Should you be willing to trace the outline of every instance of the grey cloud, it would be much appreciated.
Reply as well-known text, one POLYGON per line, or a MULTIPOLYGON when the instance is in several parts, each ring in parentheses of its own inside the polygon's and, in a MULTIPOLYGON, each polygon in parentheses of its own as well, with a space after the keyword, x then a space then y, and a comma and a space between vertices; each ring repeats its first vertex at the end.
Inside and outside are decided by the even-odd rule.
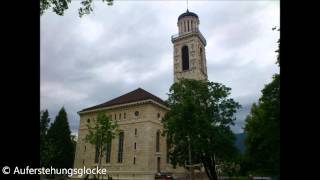
MULTIPOLYGON (((171 35, 177 33, 177 16, 185 10, 184 2, 151 2, 145 3, 124 1, 116 3, 112 8, 101 3, 95 2, 94 13, 79 19, 77 13, 78 3, 73 3, 64 16, 58 16, 52 13, 48 13, 41 17, 41 109, 48 109, 53 120, 61 106, 65 106, 72 131, 77 132, 79 121, 78 111, 84 108, 99 104, 140 87, 165 100, 173 80, 171 35)), ((276 65, 268 63, 275 60, 270 58, 275 49, 271 44, 276 44, 276 37, 270 34, 266 36, 264 29, 266 25, 257 20, 257 16, 271 8, 276 8, 276 2, 206 2, 190 2, 190 9, 198 14, 201 22, 200 28, 209 43, 206 50, 207 56, 209 80, 223 83, 232 88, 232 96, 246 108, 238 112, 237 126, 233 127, 233 131, 242 131, 240 127, 244 124, 243 118, 249 111, 252 102, 256 101, 264 85, 271 80, 272 74, 278 71, 276 65), (261 59, 259 52, 253 44, 266 44, 258 46, 267 53, 261 59), (267 41, 261 37, 270 37, 274 39, 267 41), (257 61, 260 59, 266 65, 262 65, 257 61)), ((277 19, 269 19, 269 24, 278 23, 277 19)))

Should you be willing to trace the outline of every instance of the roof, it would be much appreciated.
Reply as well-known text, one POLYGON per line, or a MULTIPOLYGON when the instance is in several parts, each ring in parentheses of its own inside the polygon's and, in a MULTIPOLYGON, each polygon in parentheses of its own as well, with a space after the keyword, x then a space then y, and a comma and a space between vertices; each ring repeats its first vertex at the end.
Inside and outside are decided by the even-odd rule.
POLYGON ((145 100, 153 100, 165 106, 167 106, 167 105, 163 100, 156 96, 152 94, 141 88, 139 88, 135 90, 123 95, 106 102, 101 104, 84 109, 79 112, 81 112, 106 107, 123 104, 140 101, 145 100))
POLYGON ((198 18, 198 15, 192 12, 189 12, 188 8, 187 11, 179 16, 178 18, 178 22, 181 18, 188 16, 193 16, 197 18, 198 18))

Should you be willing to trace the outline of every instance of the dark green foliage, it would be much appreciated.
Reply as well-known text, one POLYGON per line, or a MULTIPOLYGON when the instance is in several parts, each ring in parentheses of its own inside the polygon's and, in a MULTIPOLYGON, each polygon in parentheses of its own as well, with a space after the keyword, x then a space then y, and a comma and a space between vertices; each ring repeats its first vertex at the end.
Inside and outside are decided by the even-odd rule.
POLYGON ((239 151, 240 153, 244 153, 245 151, 244 138, 245 140, 246 134, 244 133, 237 133, 239 134, 235 134, 236 139, 235 144, 235 145, 239 151))
POLYGON ((52 7, 53 12, 54 12, 58 15, 62 16, 63 15, 65 10, 68 9, 68 4, 71 3, 71 0, 40 0, 40 15, 43 15, 44 12, 51 7, 52 7))
POLYGON ((41 148, 45 141, 45 138, 47 133, 50 120, 48 110, 44 110, 46 111, 41 111, 40 114, 40 148, 41 148))
POLYGON ((46 150, 46 137, 50 120, 49 115, 48 109, 40 112, 40 155, 41 163, 45 162, 46 160, 45 152, 46 150))
POLYGON ((88 14, 93 11, 92 5, 90 4, 92 4, 92 0, 85 0, 81 2, 81 3, 83 7, 79 8, 79 15, 81 18, 84 14, 88 14))
POLYGON ((262 92, 262 96, 259 100, 259 104, 253 104, 250 115, 247 117, 246 121, 245 130, 247 134, 247 137, 245 141, 247 149, 247 155, 249 160, 254 166, 257 171, 268 173, 279 173, 280 155, 280 74, 275 74, 271 83, 266 85, 262 92))
POLYGON ((217 83, 193 80, 183 79, 178 83, 173 84, 170 89, 169 98, 167 102, 171 110, 168 112, 162 120, 165 129, 163 134, 167 136, 168 142, 172 148, 169 151, 169 157, 173 165, 179 165, 184 166, 186 162, 189 162, 188 149, 190 139, 191 158, 192 164, 203 162, 207 174, 210 179, 216 179, 217 177, 215 170, 216 161, 215 158, 226 161, 231 159, 236 153, 236 149, 234 143, 235 138, 233 133, 230 129, 230 125, 233 125, 235 119, 234 114, 240 105, 231 98, 228 97, 231 89, 221 84, 217 83))
MULTIPOLYGON (((245 131, 247 135, 246 140, 245 138, 246 152, 244 158, 243 157, 244 166, 248 167, 251 171, 251 173, 261 175, 279 175, 280 171, 280 74, 275 74, 271 83, 267 84, 262 91, 262 95, 260 98, 258 103, 254 103, 249 114, 246 119, 245 131)), ((280 39, 276 42, 278 43, 277 58, 276 64, 280 67, 280 39)), ((273 30, 281 31, 274 26, 273 30)))
MULTIPOLYGON (((66 9, 67 11, 68 7, 68 6, 71 2, 71 0, 40 0, 40 15, 43 15, 46 10, 52 7, 53 12, 54 12, 58 15, 63 16, 66 9)), ((81 17, 84 15, 90 14, 93 10, 92 6, 93 0, 82 0, 81 3, 82 7, 79 8, 79 16, 81 17)), ((113 0, 102 0, 102 2, 106 2, 108 6, 113 4, 113 0)))
POLYGON ((48 151, 47 155, 49 156, 48 161, 45 165, 48 167, 51 166, 55 168, 72 168, 73 166, 74 154, 75 148, 74 150, 74 145, 71 138, 71 132, 70 130, 66 112, 64 108, 61 108, 61 109, 55 119, 55 120, 50 127, 47 134, 47 141, 48 151))
MULTIPOLYGON (((84 0, 82 2, 81 1, 82 7, 79 8, 79 16, 82 17, 83 15, 87 15, 91 13, 92 11, 93 13, 92 2, 94 0, 84 0)), ((102 0, 102 2, 106 2, 108 6, 109 5, 113 5, 113 0, 102 0)))
POLYGON ((75 157, 76 143, 77 145, 76 136, 75 135, 71 135, 71 141, 73 146, 74 152, 73 150, 73 155, 71 156, 75 157))
POLYGON ((235 160, 236 163, 240 165, 240 170, 239 175, 246 176, 247 176, 249 171, 254 168, 252 166, 252 165, 248 160, 247 156, 244 154, 238 154, 238 155, 235 160))
MULTIPOLYGON (((278 49, 275 51, 277 54, 277 58, 276 65, 277 63, 280 68, 280 37, 278 41, 277 40, 278 45, 278 49)), ((275 27, 271 29, 274 30, 280 31, 280 28, 278 27, 279 28, 275 27)))

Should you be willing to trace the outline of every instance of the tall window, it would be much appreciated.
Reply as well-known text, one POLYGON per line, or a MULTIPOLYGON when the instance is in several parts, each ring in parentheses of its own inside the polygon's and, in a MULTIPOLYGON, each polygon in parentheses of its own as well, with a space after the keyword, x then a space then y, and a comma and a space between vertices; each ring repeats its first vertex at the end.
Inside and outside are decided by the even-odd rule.
POLYGON ((117 119, 116 114, 114 115, 115 121, 117 119))
POLYGON ((191 21, 191 31, 193 31, 193 21, 191 21))
POLYGON ((106 163, 110 163, 111 155, 111 142, 108 142, 106 145, 106 163))
POLYGON ((182 70, 188 70, 189 68, 189 55, 188 46, 183 46, 182 49, 182 70))
POLYGON ((121 112, 119 115, 119 120, 121 120, 121 112))
POLYGON ((124 113, 124 119, 126 119, 126 113, 124 113))
POLYGON ((136 141, 134 144, 134 148, 136 151, 136 141))
POLYGON ((160 148, 160 131, 157 131, 156 136, 156 152, 159 152, 160 148))
POLYGON ((204 64, 203 55, 203 51, 201 47, 200 50, 200 60, 202 68, 202 71, 204 71, 204 64))
POLYGON ((122 163, 123 159, 123 151, 124 137, 124 132, 120 132, 119 135, 119 139, 118 154, 118 163, 122 163))
POLYGON ((136 164, 136 157, 134 157, 133 162, 133 164, 136 164))
POLYGON ((157 157, 157 172, 160 172, 160 157, 157 157))

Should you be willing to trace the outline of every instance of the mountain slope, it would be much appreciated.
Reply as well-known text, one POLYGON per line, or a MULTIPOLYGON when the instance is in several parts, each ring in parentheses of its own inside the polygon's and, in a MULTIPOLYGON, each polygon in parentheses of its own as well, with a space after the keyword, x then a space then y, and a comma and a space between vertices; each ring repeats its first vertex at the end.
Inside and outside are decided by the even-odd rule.
POLYGON ((236 147, 238 148, 241 153, 244 153, 245 151, 244 138, 245 140, 246 134, 244 133, 237 133, 239 134, 235 134, 236 139, 235 142, 236 147))

